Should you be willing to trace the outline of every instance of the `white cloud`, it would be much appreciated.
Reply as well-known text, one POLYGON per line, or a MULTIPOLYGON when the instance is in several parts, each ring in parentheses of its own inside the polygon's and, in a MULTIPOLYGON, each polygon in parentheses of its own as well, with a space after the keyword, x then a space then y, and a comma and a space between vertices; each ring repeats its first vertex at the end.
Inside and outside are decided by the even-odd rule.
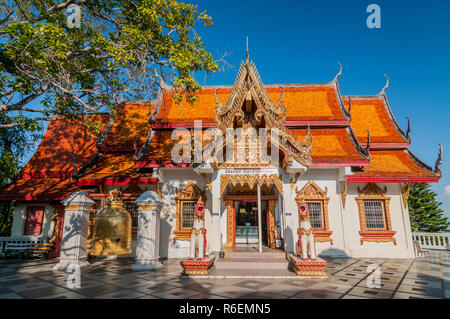
POLYGON ((444 187, 444 194, 446 195, 450 195, 450 185, 448 185, 444 187))

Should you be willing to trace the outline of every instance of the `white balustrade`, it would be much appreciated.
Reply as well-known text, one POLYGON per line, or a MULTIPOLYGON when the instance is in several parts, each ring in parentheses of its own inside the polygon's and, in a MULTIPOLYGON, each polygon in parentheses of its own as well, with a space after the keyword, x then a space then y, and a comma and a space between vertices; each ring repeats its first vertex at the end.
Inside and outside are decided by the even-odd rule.
POLYGON ((422 249, 431 250, 450 250, 450 233, 437 233, 417 232, 412 233, 413 240, 417 241, 422 249))

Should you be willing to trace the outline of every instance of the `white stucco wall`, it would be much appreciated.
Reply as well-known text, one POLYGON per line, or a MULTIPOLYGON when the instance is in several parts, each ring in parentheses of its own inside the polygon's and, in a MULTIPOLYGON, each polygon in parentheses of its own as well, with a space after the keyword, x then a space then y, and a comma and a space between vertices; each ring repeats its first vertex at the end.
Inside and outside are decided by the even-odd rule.
MULTIPOLYGON (((317 253, 322 256, 345 257, 402 258, 414 258, 414 251, 412 241, 408 208, 403 207, 400 185, 396 183, 384 184, 377 184, 382 190, 387 185, 387 194, 391 199, 389 208, 392 228, 395 232, 396 245, 392 242, 366 242, 360 243, 360 223, 357 203, 355 199, 358 195, 358 186, 362 189, 367 184, 348 184, 348 189, 345 209, 342 204, 341 191, 342 185, 342 170, 330 168, 310 168, 298 180, 296 184, 298 191, 311 179, 323 190, 327 187, 327 194, 329 198, 328 211, 329 225, 332 232, 333 245, 329 242, 317 242, 317 253)), ((189 241, 175 241, 173 232, 176 228, 176 191, 192 180, 202 189, 207 188, 203 178, 190 168, 165 168, 163 172, 162 197, 164 204, 161 211, 160 248, 160 257, 177 258, 186 258, 189 253, 189 241)), ((219 251, 226 240, 227 214, 223 199, 218 196, 213 197, 208 188, 206 192, 207 200, 205 204, 206 210, 205 218, 209 251, 219 251)), ((295 199, 296 195, 295 188, 291 191, 289 175, 281 171, 281 176, 283 183, 283 198, 277 205, 277 220, 285 215, 285 223, 284 235, 286 247, 286 251, 292 253, 296 251, 298 220, 298 209, 295 199)), ((33 203, 17 203, 14 210, 12 236, 22 236, 24 231, 26 215, 28 206, 45 206, 45 211, 42 232, 41 236, 50 238, 53 234, 53 223, 50 218, 54 214, 52 205, 45 203, 33 203)), ((220 191, 220 177, 221 173, 216 171, 213 175, 213 193, 218 195, 220 191)), ((141 191, 156 190, 156 185, 140 185, 141 191)), ((111 186, 104 189, 107 194, 113 187, 124 191, 128 186, 111 186)), ((130 256, 135 256, 135 248, 133 252, 130 256)))
MULTIPOLYGON (((161 190, 163 195, 162 198, 164 202, 161 212, 160 245, 160 253, 161 257, 176 258, 184 258, 189 256, 189 241, 182 241, 178 240, 174 242, 174 236, 173 231, 176 230, 176 200, 175 200, 177 189, 183 188, 191 179, 201 190, 205 189, 206 185, 202 177, 194 172, 192 168, 175 168, 171 169, 164 169, 164 182, 161 190)), ((205 225, 207 230, 212 229, 212 203, 211 194, 208 189, 206 192, 207 200, 205 204, 206 211, 205 214, 205 225)), ((211 239, 214 234, 212 231, 207 231, 207 237, 208 245, 210 245, 211 239)))
POLYGON ((33 237, 51 238, 53 235, 54 224, 51 218, 54 214, 54 208, 50 204, 46 203, 36 203, 17 203, 14 209, 13 216, 13 223, 11 232, 11 236, 24 236, 25 226, 27 214, 27 210, 29 206, 41 206, 45 207, 43 222, 41 232, 41 234, 33 237))
POLYGON ((383 190, 387 185, 387 195, 391 197, 389 206, 392 229, 397 232, 394 236, 397 242, 395 246, 393 242, 366 242, 360 243, 360 234, 359 236, 360 227, 359 214, 356 200, 355 199, 358 195, 358 186, 362 189, 367 184, 349 184, 347 196, 346 207, 344 211, 345 229, 345 234, 348 238, 348 244, 347 253, 352 257, 369 257, 392 258, 414 258, 414 249, 413 249, 408 209, 403 207, 400 185, 396 183, 376 183, 383 190))

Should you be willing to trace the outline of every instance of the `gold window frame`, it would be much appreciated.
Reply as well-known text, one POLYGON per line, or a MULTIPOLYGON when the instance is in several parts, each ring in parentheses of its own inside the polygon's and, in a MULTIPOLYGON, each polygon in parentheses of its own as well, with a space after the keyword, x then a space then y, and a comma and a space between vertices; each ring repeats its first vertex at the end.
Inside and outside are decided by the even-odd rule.
MULTIPOLYGON (((297 194, 296 199, 297 204, 303 202, 307 203, 310 202, 320 202, 322 207, 322 225, 323 229, 313 229, 313 232, 316 242, 330 242, 332 246, 335 243, 331 237, 333 231, 330 230, 329 224, 328 209, 329 197, 327 197, 328 190, 326 186, 323 191, 311 178, 303 187, 300 191, 296 190, 297 194)), ((300 215, 298 215, 298 220, 300 225, 300 215)))
POLYGON ((394 236, 397 232, 392 230, 392 227, 390 215, 390 198, 387 194, 387 188, 386 185, 383 191, 376 183, 369 183, 361 190, 358 185, 358 191, 359 195, 356 200, 358 207, 360 222, 360 244, 363 245, 364 241, 371 242, 392 242, 396 245, 396 240, 394 236), (382 202, 383 216, 385 229, 371 229, 367 228, 365 209, 364 201, 378 201, 382 202))
POLYGON ((173 240, 179 240, 186 241, 190 240, 190 236, 192 227, 183 227, 182 219, 183 217, 183 210, 182 210, 184 202, 192 202, 196 203, 200 197, 204 201, 202 202, 206 202, 206 198, 205 191, 201 190, 191 179, 181 190, 177 190, 177 194, 175 198, 176 202, 176 229, 173 231, 175 236, 173 240))

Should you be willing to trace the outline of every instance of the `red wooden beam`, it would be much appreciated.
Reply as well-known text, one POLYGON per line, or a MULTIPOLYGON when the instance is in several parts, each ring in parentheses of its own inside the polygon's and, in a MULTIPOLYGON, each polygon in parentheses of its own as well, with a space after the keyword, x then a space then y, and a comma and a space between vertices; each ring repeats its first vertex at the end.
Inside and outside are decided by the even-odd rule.
POLYGON ((384 177, 376 176, 378 177, 362 176, 347 176, 347 182, 352 183, 371 183, 369 182, 378 183, 432 183, 439 182, 439 177, 421 177, 417 176, 409 177, 404 176, 392 177, 384 177))

